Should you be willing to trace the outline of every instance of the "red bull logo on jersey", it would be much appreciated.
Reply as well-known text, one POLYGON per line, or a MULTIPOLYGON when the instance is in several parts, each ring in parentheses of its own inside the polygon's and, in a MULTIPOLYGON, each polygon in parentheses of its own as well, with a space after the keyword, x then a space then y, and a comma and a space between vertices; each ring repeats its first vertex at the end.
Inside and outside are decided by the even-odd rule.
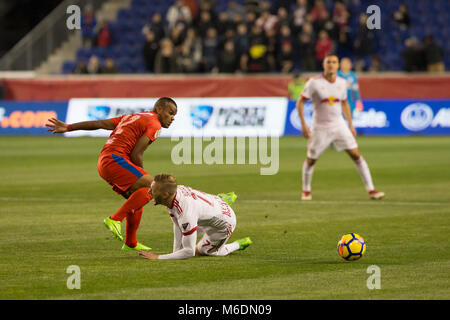
POLYGON ((327 98, 321 100, 321 102, 327 102, 329 106, 333 106, 336 103, 340 101, 341 100, 333 96, 331 96, 327 98))

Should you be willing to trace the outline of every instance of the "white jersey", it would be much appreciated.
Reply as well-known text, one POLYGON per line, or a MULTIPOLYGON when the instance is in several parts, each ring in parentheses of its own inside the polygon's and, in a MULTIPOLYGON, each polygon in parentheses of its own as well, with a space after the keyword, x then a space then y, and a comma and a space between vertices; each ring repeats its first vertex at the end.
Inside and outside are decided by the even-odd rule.
POLYGON ((236 217, 234 212, 231 207, 218 196, 205 193, 191 188, 187 186, 179 185, 171 206, 168 210, 174 224, 174 245, 172 254, 162 255, 158 259, 179 259, 188 258, 195 248, 196 238, 197 232, 217 238, 226 238, 230 236, 233 231, 236 224, 236 217), (183 245, 184 249, 180 249, 183 245))
POLYGON ((345 124, 342 114, 342 101, 347 100, 347 83, 345 79, 337 76, 335 82, 329 82, 322 73, 322 75, 314 77, 308 80, 302 93, 302 98, 311 99, 313 104, 314 110, 312 128, 318 127, 325 128, 336 127, 334 126, 345 124))

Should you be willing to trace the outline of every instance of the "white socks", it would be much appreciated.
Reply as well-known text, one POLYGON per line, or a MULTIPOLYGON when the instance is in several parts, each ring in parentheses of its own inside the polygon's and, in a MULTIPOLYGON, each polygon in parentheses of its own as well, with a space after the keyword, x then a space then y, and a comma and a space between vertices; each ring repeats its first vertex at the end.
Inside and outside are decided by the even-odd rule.
POLYGON ((236 242, 232 242, 234 243, 227 244, 222 246, 216 253, 217 256, 225 256, 239 249, 239 244, 236 242))
POLYGON ((371 191, 375 189, 372 180, 371 174, 368 166, 366 161, 365 160, 361 155, 358 160, 354 161, 356 165, 357 170, 364 184, 367 191, 371 191))
POLYGON ((311 190, 311 185, 314 168, 314 165, 310 166, 308 164, 306 159, 303 164, 302 173, 302 191, 306 191, 310 192, 311 190))
MULTIPOLYGON (((361 155, 358 160, 354 161, 356 165, 357 170, 362 180, 367 191, 371 191, 375 189, 372 180, 371 174, 367 163, 361 155)), ((302 171, 302 191, 311 192, 311 185, 314 168, 315 165, 309 166, 306 159, 303 164, 302 171)))

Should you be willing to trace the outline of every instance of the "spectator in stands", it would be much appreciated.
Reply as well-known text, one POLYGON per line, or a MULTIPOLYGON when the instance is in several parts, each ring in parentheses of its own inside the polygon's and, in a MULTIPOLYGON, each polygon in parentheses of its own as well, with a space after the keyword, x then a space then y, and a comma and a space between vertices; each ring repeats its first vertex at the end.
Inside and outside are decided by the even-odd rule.
POLYGON ((100 73, 105 74, 115 74, 119 72, 119 71, 114 61, 111 57, 107 57, 105 60, 105 64, 104 65, 101 69, 100 73))
POLYGON ((107 21, 103 21, 96 35, 96 45, 99 47, 107 47, 110 45, 111 41, 111 35, 109 27, 109 23, 107 21))
POLYGON ((168 24, 169 31, 170 31, 174 28, 176 24, 181 23, 187 25, 189 25, 192 21, 191 12, 189 8, 184 4, 184 0, 176 0, 176 2, 168 9, 166 17, 168 24))
POLYGON ((174 48, 172 41, 168 38, 163 38, 160 43, 160 48, 155 58, 155 73, 176 73, 177 71, 176 56, 174 48))
POLYGON ((88 48, 92 46, 95 42, 95 33, 94 31, 97 23, 94 12, 93 11, 92 5, 86 5, 83 15, 81 17, 81 33, 83 41, 83 45, 88 48))
POLYGON ((216 26, 217 31, 220 36, 224 35, 226 31, 233 28, 233 27, 232 23, 228 20, 228 16, 226 12, 224 11, 223 11, 218 14, 217 25, 216 23, 217 27, 216 26))
POLYGON ((267 9, 262 12, 260 17, 256 20, 256 25, 266 31, 270 29, 275 29, 277 26, 278 20, 277 16, 271 14, 270 10, 268 9, 267 9))
POLYGON ((269 71, 276 71, 277 69, 277 59, 279 40, 277 36, 278 32, 274 29, 270 29, 265 32, 267 48, 267 59, 268 67, 269 71))
POLYGON ((316 69, 316 70, 320 70, 322 65, 323 60, 326 56, 328 54, 332 52, 333 46, 332 42, 328 34, 325 30, 321 30, 318 35, 318 38, 315 47, 316 69))
POLYGON ((213 22, 211 13, 208 11, 201 11, 199 20, 196 26, 200 36, 203 38, 205 38, 207 30, 211 28, 215 28, 216 27, 214 22, 213 22))
POLYGON ((293 10, 293 19, 292 23, 293 27, 293 31, 296 35, 297 34, 302 30, 303 23, 305 22, 305 17, 307 13, 307 0, 296 0, 296 3, 293 10))
POLYGON ((299 46, 300 56, 300 61, 301 69, 305 71, 312 71, 316 70, 316 64, 314 56, 315 52, 315 46, 313 40, 312 40, 310 35, 301 33, 300 38, 300 42, 299 46))
POLYGON ((260 72, 268 72, 267 49, 267 42, 265 36, 262 32, 262 30, 258 25, 254 25, 251 32, 250 37, 250 45, 249 49, 247 53, 242 55, 240 63, 241 67, 241 70, 251 73, 260 72))
POLYGON ((256 24, 252 26, 249 37, 250 41, 250 44, 261 44, 265 45, 267 44, 267 40, 262 28, 256 24))
POLYGON ((150 24, 147 24, 143 27, 142 32, 144 36, 151 30, 154 34, 154 38, 156 42, 158 42, 163 38, 165 37, 165 29, 161 14, 157 12, 153 14, 152 19, 150 24))
POLYGON ((245 15, 245 8, 237 2, 233 0, 232 0, 228 2, 228 7, 227 12, 226 10, 228 16, 228 20, 233 21, 235 20, 236 16, 240 16, 242 18, 243 15, 245 15))
POLYGON ((291 25, 291 20, 289 16, 289 14, 286 8, 284 7, 280 7, 277 12, 277 18, 278 22, 277 25, 277 29, 278 29, 283 25, 288 25, 292 30, 291 25))
POLYGON ((89 60, 87 68, 88 74, 99 74, 100 72, 100 63, 98 57, 94 55, 92 55, 89 60))
POLYGON ((76 65, 74 69, 72 70, 72 74, 87 74, 88 72, 86 65, 86 64, 83 60, 79 60, 76 65))
POLYGON ((183 45, 185 45, 189 47, 189 49, 193 56, 193 62, 195 66, 196 71, 199 71, 199 66, 201 62, 202 56, 202 43, 201 39, 197 36, 196 31, 193 27, 190 27, 187 31, 185 41, 184 39, 183 45))
POLYGON ((333 22, 337 25, 340 30, 348 25, 348 20, 350 16, 349 12, 348 12, 346 7, 345 4, 339 1, 335 3, 335 6, 333 12, 333 22))
POLYGON ((316 36, 312 23, 305 21, 305 22, 302 29, 301 34, 306 34, 310 36, 313 41, 316 37, 316 36))
POLYGON ((424 51, 426 67, 428 72, 445 72, 444 59, 444 51, 442 47, 437 43, 432 35, 428 35, 423 39, 424 51))
POLYGON ((236 31, 237 26, 240 24, 245 22, 244 19, 245 15, 237 14, 236 14, 233 19, 234 20, 230 20, 233 26, 233 27, 235 30, 236 31))
POLYGON ((215 11, 214 7, 214 3, 210 0, 199 0, 198 5, 199 9, 197 12, 197 14, 193 20, 193 24, 197 29, 198 33, 200 30, 199 25, 201 18, 202 13, 204 12, 208 12, 210 17, 210 21, 214 24, 216 21, 215 11))
POLYGON ((251 11, 248 11, 245 17, 245 21, 247 26, 247 30, 252 30, 253 27, 256 23, 257 18, 257 14, 255 12, 251 11))
POLYGON ((277 50, 277 52, 280 52, 283 45, 288 42, 293 49, 294 45, 294 38, 292 35, 289 25, 285 24, 284 24, 280 26, 279 38, 279 42, 277 50))
POLYGON ((220 36, 219 37, 219 49, 221 52, 224 48, 225 44, 227 41, 231 41, 234 43, 235 36, 235 32, 233 28, 228 28, 230 29, 226 29, 224 33, 220 36))
POLYGON ((372 56, 372 61, 371 65, 369 69, 369 72, 377 72, 384 71, 385 69, 385 67, 384 67, 380 57, 378 54, 376 54, 372 56))
POLYGON ((210 27, 207 31, 206 36, 203 40, 202 54, 203 54, 202 58, 203 68, 204 72, 216 72, 218 71, 217 67, 218 63, 218 53, 219 41, 216 28, 210 27))
POLYGON ((186 31, 187 31, 182 24, 177 23, 172 29, 170 32, 170 38, 175 48, 177 48, 182 44, 184 40, 186 35, 186 31))
POLYGON ((282 73, 287 73, 291 72, 294 68, 294 56, 292 44, 289 42, 283 42, 283 44, 281 48, 281 51, 278 56, 277 62, 280 69, 282 73))
POLYGON ((354 43, 354 50, 357 59, 355 63, 355 70, 357 65, 359 66, 362 65, 364 70, 367 70, 368 66, 368 60, 371 55, 375 53, 375 35, 374 31, 367 28, 367 22, 368 16, 363 12, 359 17, 359 25, 358 29, 354 43))
POLYGON ((155 33, 153 31, 149 30, 145 35, 146 36, 146 40, 142 48, 142 55, 146 69, 149 72, 154 72, 155 63, 155 59, 158 51, 159 49, 159 43, 156 39, 155 37, 155 33))
POLYGON ((425 70, 424 53, 421 47, 420 47, 418 39, 415 37, 411 37, 404 40, 405 48, 401 53, 402 55, 404 67, 404 70, 408 72, 414 72, 421 71, 425 70))
POLYGON ((220 54, 219 60, 218 63, 218 68, 220 73, 235 73, 238 69, 238 64, 239 61, 235 51, 234 43, 232 40, 228 40, 224 45, 224 49, 220 54))
POLYGON ((393 16, 395 21, 396 21, 399 26, 401 30, 405 30, 409 28, 410 24, 410 17, 408 9, 406 5, 405 4, 401 4, 398 9, 394 14, 393 16))
POLYGON ((210 12, 213 19, 214 21, 215 19, 215 1, 217 0, 199 0, 199 11, 206 11, 210 12))
POLYGON ((184 0, 184 4, 189 8, 191 15, 191 17, 195 17, 197 13, 198 9, 198 7, 197 0, 184 0))
POLYGON ((184 43, 185 44, 181 45, 180 53, 177 58, 177 67, 179 72, 184 73, 193 73, 198 72, 199 66, 199 64, 197 60, 196 62, 195 54, 194 52, 188 44, 184 43))
POLYGON ((340 28, 339 27, 332 19, 328 19, 323 25, 323 30, 327 31, 327 32, 333 43, 337 42, 339 36, 339 32, 340 28))
POLYGON ((353 55, 353 48, 350 40, 349 27, 343 27, 339 29, 338 37, 336 42, 337 44, 337 53, 339 57, 345 56, 349 56, 353 55))
POLYGON ((300 33, 299 46, 300 57, 301 69, 305 71, 313 71, 316 69, 315 52, 315 45, 313 28, 311 24, 305 22, 303 27, 303 31, 300 33))
POLYGON ((249 38, 247 32, 247 26, 245 23, 241 23, 237 26, 237 30, 235 38, 235 49, 236 53, 239 58, 248 51, 249 47, 249 38))
POLYGON ((311 17, 314 25, 314 29, 317 31, 323 29, 324 25, 328 20, 330 16, 328 11, 323 1, 324 0, 316 0, 310 14, 311 17))
POLYGON ((246 0, 245 3, 245 9, 247 13, 252 12, 256 14, 261 9, 260 6, 259 0, 246 0))

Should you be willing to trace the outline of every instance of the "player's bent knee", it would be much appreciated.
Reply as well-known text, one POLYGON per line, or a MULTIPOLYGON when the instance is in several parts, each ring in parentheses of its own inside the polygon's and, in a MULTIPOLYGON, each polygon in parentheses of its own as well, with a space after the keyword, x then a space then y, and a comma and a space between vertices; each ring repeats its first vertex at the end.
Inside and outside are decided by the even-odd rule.
POLYGON ((145 175, 144 175, 140 178, 126 191, 130 193, 130 194, 141 188, 148 188, 150 187, 152 182, 153 182, 153 178, 151 175, 147 174, 145 175))
POLYGON ((352 160, 357 161, 359 160, 361 156, 358 149, 349 149, 351 150, 346 150, 349 155, 352 159, 352 160))
POLYGON ((307 160, 306 160, 308 165, 311 166, 312 166, 316 163, 317 159, 307 158, 307 160))

